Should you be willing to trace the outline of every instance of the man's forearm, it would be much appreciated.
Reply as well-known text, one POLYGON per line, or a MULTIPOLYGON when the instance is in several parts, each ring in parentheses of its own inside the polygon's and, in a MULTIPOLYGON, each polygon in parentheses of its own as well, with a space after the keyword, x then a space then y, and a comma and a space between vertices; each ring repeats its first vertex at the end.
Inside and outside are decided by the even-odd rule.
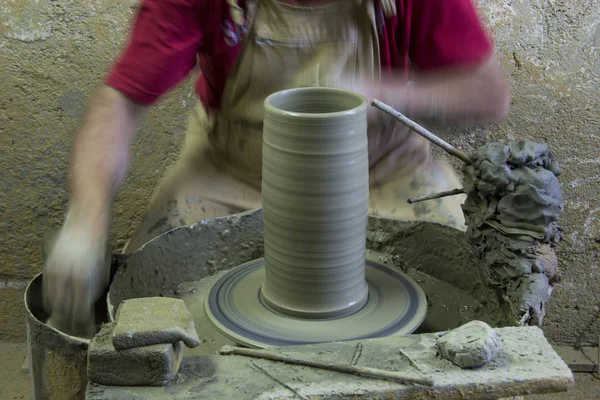
POLYGON ((116 90, 104 85, 96 91, 91 99, 82 124, 76 136, 71 160, 70 173, 71 203, 68 218, 79 225, 94 229, 106 234, 109 228, 112 201, 123 179, 128 165, 129 151, 137 126, 146 107, 135 103, 116 90))
POLYGON ((409 85, 402 84, 395 88, 391 85, 384 89, 391 104, 413 118, 427 118, 448 121, 491 122, 503 119, 509 111, 510 105, 510 93, 503 74, 495 62, 491 61, 474 71, 446 70, 420 75, 409 85))

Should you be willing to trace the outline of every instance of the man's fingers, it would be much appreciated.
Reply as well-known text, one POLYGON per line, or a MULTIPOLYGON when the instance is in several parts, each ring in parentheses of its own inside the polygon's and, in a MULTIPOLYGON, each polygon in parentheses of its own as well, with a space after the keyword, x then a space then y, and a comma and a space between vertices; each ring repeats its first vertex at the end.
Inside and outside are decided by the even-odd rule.
POLYGON ((106 250, 106 241, 104 237, 98 237, 96 233, 87 229, 65 223, 55 241, 52 241, 44 267, 43 280, 43 296, 44 306, 48 312, 51 320, 60 330, 68 334, 76 334, 82 332, 89 332, 94 330, 94 304, 108 282, 103 273, 108 270, 103 266, 106 250))
POLYGON ((370 176, 370 180, 372 184, 381 184, 393 174, 399 173, 403 170, 408 170, 408 165, 403 165, 401 158, 409 152, 405 149, 398 149, 391 153, 385 156, 371 169, 370 176))
POLYGON ((382 158, 370 171, 370 183, 373 185, 378 185, 383 183, 393 175, 396 176, 403 173, 410 174, 420 165, 427 161, 429 154, 428 149, 420 138, 413 138, 411 137, 399 146, 382 158))
POLYGON ((68 317, 70 314, 70 309, 72 309, 72 305, 74 300, 72 290, 70 290, 72 282, 71 276, 69 274, 65 274, 66 271, 62 271, 58 274, 58 278, 56 280, 56 289, 53 302, 53 312, 62 316, 68 317))
POLYGON ((62 281, 64 278, 61 272, 61 266, 55 261, 54 257, 51 256, 47 262, 44 270, 43 281, 44 300, 47 311, 51 313, 55 311, 58 304, 63 301, 64 291, 64 285, 62 281))
POLYGON ((94 306, 93 293, 94 277, 91 271, 80 271, 84 273, 76 279, 73 280, 73 285, 71 289, 73 296, 74 302, 71 309, 72 331, 78 333, 87 331, 87 328, 94 323, 94 315, 93 304, 94 306))

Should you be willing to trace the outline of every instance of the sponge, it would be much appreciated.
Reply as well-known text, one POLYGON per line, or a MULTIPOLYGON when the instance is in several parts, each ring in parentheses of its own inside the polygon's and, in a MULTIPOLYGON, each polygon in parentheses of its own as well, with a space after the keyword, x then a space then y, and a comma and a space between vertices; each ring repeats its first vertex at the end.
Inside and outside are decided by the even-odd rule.
POLYGON ((128 349, 142 346, 183 341, 186 346, 192 348, 199 345, 200 341, 195 328, 192 316, 187 309, 183 300, 179 299, 159 297, 150 297, 124 300, 119 307, 116 316, 116 326, 114 330, 112 341, 115 349, 128 349))
POLYGON ((116 350, 112 343, 112 339, 115 323, 104 324, 99 333, 89 342, 88 353, 88 379, 93 382, 105 385, 128 386, 163 386, 175 378, 181 363, 184 347, 181 341, 173 343, 158 344, 122 350, 116 350))

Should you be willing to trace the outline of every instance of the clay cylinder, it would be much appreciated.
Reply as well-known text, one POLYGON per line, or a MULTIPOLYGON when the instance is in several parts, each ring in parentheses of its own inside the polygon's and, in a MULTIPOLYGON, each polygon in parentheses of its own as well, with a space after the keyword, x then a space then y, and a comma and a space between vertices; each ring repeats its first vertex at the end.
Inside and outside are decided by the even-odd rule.
POLYGON ((289 315, 314 319, 343 317, 360 309, 367 300, 368 288, 365 278, 365 249, 369 191, 366 99, 356 93, 330 88, 301 88, 278 92, 268 97, 264 104, 263 158, 262 165, 262 196, 265 252, 265 280, 261 289, 262 302, 276 311, 289 315))

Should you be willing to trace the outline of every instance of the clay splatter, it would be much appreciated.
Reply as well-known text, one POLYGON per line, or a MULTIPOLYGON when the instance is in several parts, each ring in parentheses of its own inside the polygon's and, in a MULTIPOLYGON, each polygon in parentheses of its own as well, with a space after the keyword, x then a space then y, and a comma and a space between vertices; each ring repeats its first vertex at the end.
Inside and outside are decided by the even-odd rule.
POLYGON ((564 204, 561 188, 557 178, 561 171, 558 163, 546 145, 527 141, 513 141, 506 143, 491 143, 480 148, 473 156, 474 164, 464 167, 464 189, 468 196, 463 208, 468 227, 467 234, 473 246, 473 250, 481 261, 487 285, 501 290, 503 302, 508 306, 509 319, 514 323, 541 326, 547 304, 553 289, 553 283, 558 282, 557 261, 554 249, 562 239, 562 231, 558 223, 564 204))

